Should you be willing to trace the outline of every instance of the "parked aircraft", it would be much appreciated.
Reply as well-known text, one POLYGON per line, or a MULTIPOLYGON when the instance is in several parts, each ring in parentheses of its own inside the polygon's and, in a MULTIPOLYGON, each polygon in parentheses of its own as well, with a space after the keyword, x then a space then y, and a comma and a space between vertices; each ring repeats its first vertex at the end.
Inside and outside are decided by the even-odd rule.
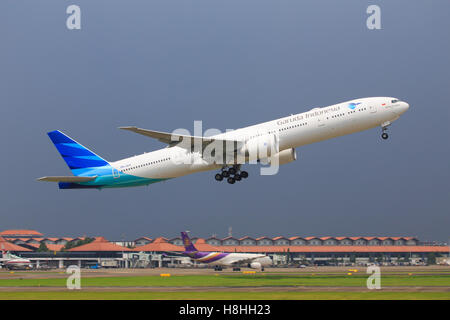
POLYGON ((0 261, 2 265, 3 266, 10 270, 27 270, 32 268, 33 266, 32 262, 29 260, 10 253, 9 251, 2 250, 2 258, 0 258, 0 261))
POLYGON ((184 255, 189 257, 196 262, 214 265, 216 271, 221 271, 223 267, 233 267, 233 271, 239 271, 241 266, 246 266, 250 268, 257 269, 264 271, 264 267, 272 264, 272 260, 267 256, 263 254, 237 253, 213 252, 204 252, 198 251, 188 236, 186 232, 181 232, 182 240, 185 247, 184 255))

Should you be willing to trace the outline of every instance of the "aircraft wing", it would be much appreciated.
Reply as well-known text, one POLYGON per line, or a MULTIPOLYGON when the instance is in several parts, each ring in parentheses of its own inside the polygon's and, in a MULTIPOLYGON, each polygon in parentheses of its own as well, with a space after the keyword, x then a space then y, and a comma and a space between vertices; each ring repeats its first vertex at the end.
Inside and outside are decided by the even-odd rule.
POLYGON ((59 182, 86 182, 94 180, 98 177, 96 176, 90 177, 70 176, 46 176, 36 179, 39 181, 59 182))
POLYGON ((168 257, 174 256, 179 257, 187 257, 186 255, 180 252, 167 251, 163 251, 162 254, 163 256, 168 257))
MULTIPOLYGON (((190 139, 190 146, 197 144, 205 147, 212 142, 219 142, 223 143, 224 151, 226 143, 233 144, 235 150, 241 147, 244 141, 234 140, 218 139, 211 137, 202 137, 185 135, 156 131, 134 127, 135 126, 129 126, 127 127, 118 127, 121 129, 130 131, 149 137, 159 140, 161 142, 171 145, 177 144, 183 148, 183 144, 179 144, 178 143, 185 139, 190 139)), ((188 144, 185 145, 187 148, 188 144)))

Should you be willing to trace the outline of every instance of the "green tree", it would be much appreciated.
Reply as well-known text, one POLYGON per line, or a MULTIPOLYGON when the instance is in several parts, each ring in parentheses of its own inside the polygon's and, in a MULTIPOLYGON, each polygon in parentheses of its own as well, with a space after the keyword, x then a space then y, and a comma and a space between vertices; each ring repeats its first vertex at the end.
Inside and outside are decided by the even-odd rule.
POLYGON ((40 242, 39 249, 38 247, 37 252, 46 252, 50 251, 44 242, 40 242))
POLYGON ((91 238, 87 237, 85 239, 79 240, 74 240, 67 242, 65 246, 63 247, 61 251, 66 251, 73 248, 86 244, 87 244, 95 240, 95 238, 91 238))

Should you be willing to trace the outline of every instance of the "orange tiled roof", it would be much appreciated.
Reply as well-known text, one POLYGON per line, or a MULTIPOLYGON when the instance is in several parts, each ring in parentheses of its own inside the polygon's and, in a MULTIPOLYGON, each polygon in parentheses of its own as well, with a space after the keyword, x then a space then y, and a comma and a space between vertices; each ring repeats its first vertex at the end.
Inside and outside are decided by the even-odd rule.
POLYGON ((42 238, 29 238, 25 241, 28 243, 32 241, 35 241, 40 242, 44 239, 42 238))
POLYGON ((210 245, 211 244, 207 244, 204 239, 200 238, 195 242, 194 246, 195 246, 197 250, 202 251, 220 251, 219 247, 210 245))
POLYGON ((256 239, 249 236, 244 236, 244 237, 237 239, 240 241, 242 241, 248 239, 254 240, 256 239))
POLYGON ((12 229, 14 230, 5 230, 0 232, 0 236, 4 236, 8 237, 9 236, 26 235, 43 236, 43 234, 35 230, 16 229, 12 229))
POLYGON ((283 236, 278 236, 271 239, 273 240, 276 241, 274 240, 285 239, 289 239, 283 236))
POLYGON ((134 240, 135 242, 139 240, 144 239, 150 241, 152 241, 152 239, 148 237, 140 237, 134 240))
MULTIPOLYGON (((51 244, 46 244, 46 247, 51 251, 60 251, 64 246, 65 245, 51 244)), ((28 244, 26 245, 31 246, 37 249, 40 247, 40 244, 28 244)))
POLYGON ((151 243, 141 246, 137 246, 134 251, 148 251, 148 252, 152 251, 156 252, 171 251, 184 251, 183 247, 168 243, 166 239, 162 237, 160 237, 156 239, 151 243))
POLYGON ((6 240, 1 236, 0 237, 0 248, 1 250, 10 251, 33 251, 31 250, 23 247, 12 243, 6 240))
POLYGON ((223 237, 222 241, 230 239, 238 240, 238 239, 232 236, 229 236, 224 238, 223 237))
POLYGON ((11 239, 12 243, 13 242, 21 241, 26 242, 30 240, 29 238, 14 238, 16 239, 11 239))
POLYGON ((136 251, 125 247, 123 247, 112 243, 108 241, 103 237, 97 237, 95 240, 90 243, 79 246, 68 250, 69 251, 77 251, 81 252, 94 251, 106 251, 110 252, 115 251, 113 252, 128 251, 136 251))
POLYGON ((226 252, 285 252, 289 250, 291 252, 317 253, 324 252, 376 252, 428 252, 448 252, 448 246, 219 246, 218 248, 226 252))
POLYGON ((60 238, 52 237, 47 237, 41 240, 45 240, 56 241, 60 240, 60 238))

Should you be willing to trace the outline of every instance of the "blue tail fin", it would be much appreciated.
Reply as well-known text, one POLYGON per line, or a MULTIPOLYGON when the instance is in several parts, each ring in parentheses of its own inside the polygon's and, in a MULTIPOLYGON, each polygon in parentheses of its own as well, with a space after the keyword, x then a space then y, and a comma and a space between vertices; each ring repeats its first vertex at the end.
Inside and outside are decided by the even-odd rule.
POLYGON ((90 171, 94 168, 109 166, 108 162, 74 140, 67 136, 63 133, 57 130, 48 133, 48 135, 63 158, 71 170, 73 174, 77 176, 86 172, 90 171))
POLYGON ((193 244, 189 238, 186 232, 181 232, 182 240, 185 247, 185 249, 187 252, 198 251, 193 244))

